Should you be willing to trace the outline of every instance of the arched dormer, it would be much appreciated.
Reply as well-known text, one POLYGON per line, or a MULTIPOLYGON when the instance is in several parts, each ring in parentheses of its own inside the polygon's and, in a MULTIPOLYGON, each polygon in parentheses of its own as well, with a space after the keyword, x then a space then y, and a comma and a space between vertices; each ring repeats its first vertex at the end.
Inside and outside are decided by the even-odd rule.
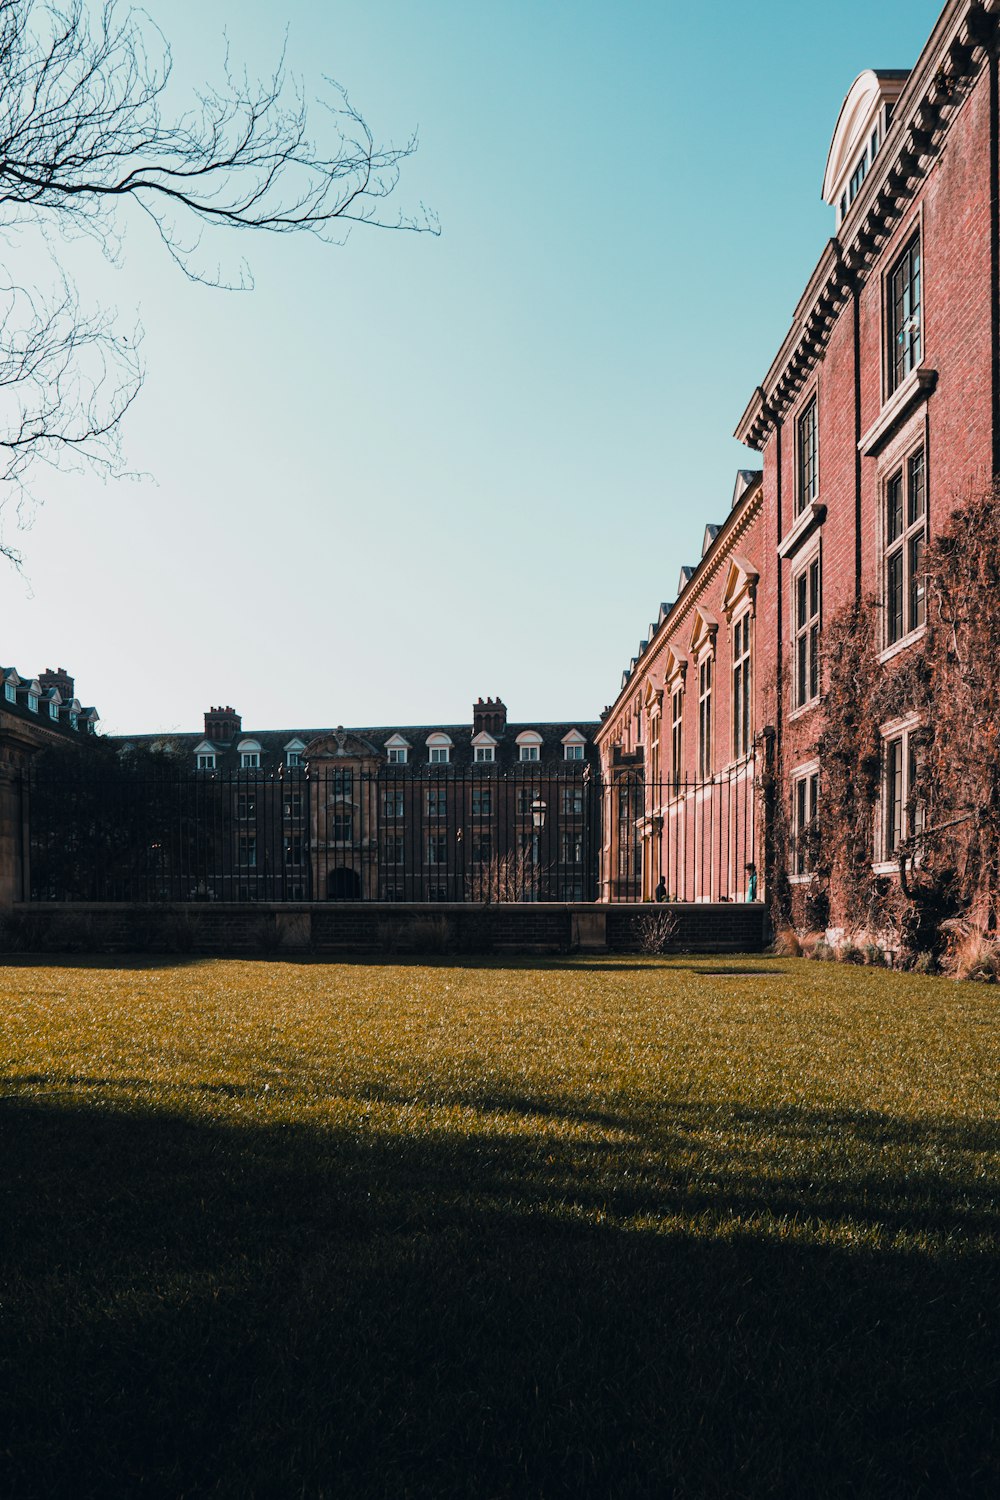
POLYGON ((733 554, 730 561, 722 604, 727 621, 731 621, 735 613, 747 602, 753 607, 755 599, 756 588, 759 578, 759 572, 747 559, 739 554, 733 554))
POLYGON ((689 648, 692 657, 695 661, 707 651, 714 651, 715 642, 719 627, 719 622, 716 616, 700 605, 695 608, 693 625, 689 648))
POLYGON ((906 70, 875 70, 867 69, 856 78, 844 101, 836 125, 827 159, 822 192, 823 200, 836 208, 838 226, 843 220, 881 148, 890 123, 893 109, 909 75, 906 70))
POLYGON ((245 738, 240 740, 237 749, 239 757, 239 770, 248 770, 259 769, 261 764, 261 744, 254 738, 245 738))
POLYGON ((453 742, 445 732, 435 731, 428 735, 425 742, 428 752, 428 759, 430 764, 446 765, 450 763, 451 753, 453 742))
POLYGON ((520 762, 535 762, 540 760, 543 740, 540 732, 529 729, 520 732, 515 739, 518 749, 518 757, 520 762))

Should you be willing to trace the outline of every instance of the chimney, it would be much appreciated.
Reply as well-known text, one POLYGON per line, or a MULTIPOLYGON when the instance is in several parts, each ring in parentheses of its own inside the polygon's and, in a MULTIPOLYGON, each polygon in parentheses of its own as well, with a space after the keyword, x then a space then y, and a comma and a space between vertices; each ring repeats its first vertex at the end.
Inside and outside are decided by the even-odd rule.
POLYGON ((230 741, 241 732, 241 718, 230 705, 223 707, 213 707, 204 714, 205 737, 212 742, 230 741))
POLYGON ((507 707, 498 697, 484 700, 481 696, 473 706, 473 733, 477 734, 484 731, 498 738, 505 732, 507 719, 507 707))
POLYGON ((39 684, 44 692, 54 688, 58 689, 63 703, 68 702, 75 697, 75 687, 74 678, 68 674, 64 668, 60 666, 56 669, 46 668, 44 672, 39 675, 39 684))

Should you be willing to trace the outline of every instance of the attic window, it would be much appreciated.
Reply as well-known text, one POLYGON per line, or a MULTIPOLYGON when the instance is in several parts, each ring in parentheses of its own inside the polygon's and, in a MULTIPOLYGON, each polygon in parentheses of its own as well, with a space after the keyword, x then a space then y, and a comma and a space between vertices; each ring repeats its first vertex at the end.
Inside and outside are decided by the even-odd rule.
POLYGON ((196 759, 196 768, 200 771, 214 771, 216 768, 216 756, 214 752, 198 752, 196 759))
POLYGON ((407 764, 408 758, 408 748, 401 746, 390 746, 387 752, 389 764, 407 764))
POLYGON ((252 739, 242 740, 239 746, 240 766, 241 770, 259 769, 261 764, 261 748, 258 742, 252 739))
POLYGON ((582 761, 584 758, 584 748, 583 744, 577 743, 569 743, 564 746, 564 758, 568 761, 582 761))
POLYGON ((30 691, 27 695, 27 706, 30 712, 37 712, 38 708, 38 696, 30 691))
POLYGON ((436 765, 446 765, 450 763, 450 753, 452 746, 452 742, 449 736, 441 732, 436 732, 428 736, 427 741, 429 763, 436 765))
POLYGON ((59 716, 59 705, 55 700, 50 700, 48 707, 49 707, 49 715, 51 720, 58 722, 59 716))
POLYGON ((519 761, 524 762, 539 762, 542 742, 542 736, 536 731, 527 730, 517 736, 517 742, 519 753, 519 761))
POLYGON ((493 763, 495 760, 495 747, 491 745, 477 745, 474 751, 474 758, 476 763, 493 763))
POLYGON ((17 694, 15 684, 9 681, 5 682, 5 698, 7 702, 16 703, 17 694))

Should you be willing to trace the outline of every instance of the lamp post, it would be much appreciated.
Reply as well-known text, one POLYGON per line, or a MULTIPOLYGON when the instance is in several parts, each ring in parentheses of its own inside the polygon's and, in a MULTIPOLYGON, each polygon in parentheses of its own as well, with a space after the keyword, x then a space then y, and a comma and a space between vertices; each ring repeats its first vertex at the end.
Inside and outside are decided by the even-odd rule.
POLYGON ((547 805, 540 795, 536 795, 531 804, 532 832, 533 899, 538 901, 540 846, 540 837, 545 825, 547 805))

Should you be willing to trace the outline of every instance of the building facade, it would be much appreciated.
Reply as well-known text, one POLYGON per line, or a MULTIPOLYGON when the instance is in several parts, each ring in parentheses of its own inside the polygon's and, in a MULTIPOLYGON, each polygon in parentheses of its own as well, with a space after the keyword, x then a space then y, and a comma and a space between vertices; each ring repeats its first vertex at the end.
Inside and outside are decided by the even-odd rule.
MULTIPOLYGON (((805 888, 812 881, 815 851, 810 838, 824 794, 823 735, 829 712, 825 640, 831 623, 853 608, 867 612, 878 635, 878 670, 890 675, 922 652, 928 628, 923 552, 954 511, 1000 473, 1000 0, 949 0, 913 69, 863 72, 849 90, 836 124, 822 184, 834 231, 796 307, 790 330, 740 420, 735 436, 760 455, 761 466, 694 567, 682 571, 677 601, 662 608, 597 736, 603 766, 609 777, 627 762, 651 784, 635 806, 633 857, 642 861, 642 894, 664 865, 669 808, 682 806, 675 786, 663 797, 663 766, 685 768, 685 797, 718 800, 744 753, 752 797, 759 895, 767 875, 805 888)), ((912 795, 920 740, 920 715, 905 708, 881 726, 881 790, 871 827, 870 872, 889 881, 898 878, 900 850, 920 832, 921 809, 912 795)), ((708 864, 697 894, 739 896, 740 873, 708 864)), ((829 890, 830 921, 850 925, 843 891, 829 890)))
POLYGON ((468 724, 247 731, 232 706, 209 709, 201 733, 130 737, 104 743, 115 750, 104 783, 76 796, 91 795, 102 829, 93 842, 108 852, 95 884, 81 890, 79 863, 66 859, 58 809, 67 793, 62 785, 39 788, 33 822, 32 889, 37 899, 66 899, 70 882, 80 899, 454 901, 513 900, 593 901, 601 798, 597 786, 596 722, 510 724, 502 700, 480 698, 468 724))

